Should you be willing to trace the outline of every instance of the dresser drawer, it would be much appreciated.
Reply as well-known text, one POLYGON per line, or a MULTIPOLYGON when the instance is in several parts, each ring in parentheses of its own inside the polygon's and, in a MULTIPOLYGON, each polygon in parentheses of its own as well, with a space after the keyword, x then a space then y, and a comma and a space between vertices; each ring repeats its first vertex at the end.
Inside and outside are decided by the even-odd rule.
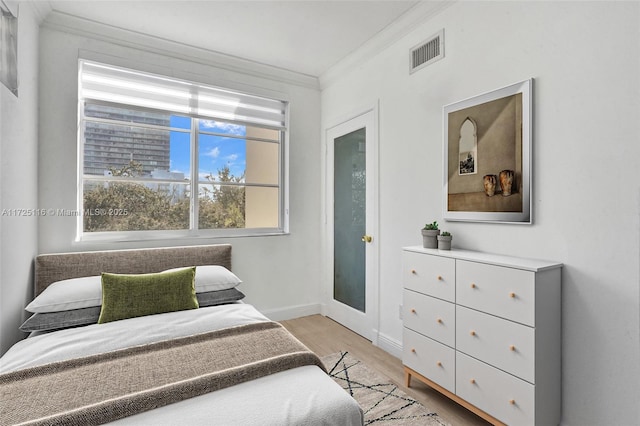
POLYGON ((405 289, 403 293, 403 312, 404 326, 412 330, 452 347, 455 345, 455 305, 449 302, 409 290, 405 289))
POLYGON ((456 349, 467 354, 532 383, 535 379, 534 357, 535 351, 535 330, 527 326, 463 307, 456 306, 456 349))
POLYGON ((455 389, 455 352, 452 348, 448 347, 406 328, 403 329, 403 364, 453 393, 455 389))
POLYGON ((461 353, 456 353, 456 394, 460 397, 503 422, 510 425, 533 425, 535 421, 535 389, 533 385, 508 374, 461 353))
POLYGON ((535 315, 535 273, 530 271, 466 261, 458 260, 456 264, 456 303, 534 327, 535 315))
POLYGON ((455 259, 446 258, 408 251, 403 251, 403 286, 408 289, 418 292, 454 302, 455 298, 455 259))

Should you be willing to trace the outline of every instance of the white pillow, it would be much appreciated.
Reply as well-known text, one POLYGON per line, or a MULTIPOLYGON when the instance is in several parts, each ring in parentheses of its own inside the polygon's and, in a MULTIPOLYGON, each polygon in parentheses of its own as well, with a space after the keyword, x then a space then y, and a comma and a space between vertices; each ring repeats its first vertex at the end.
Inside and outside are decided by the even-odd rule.
POLYGON ((101 276, 86 277, 63 280, 51 284, 39 295, 33 301, 27 305, 26 310, 33 313, 57 312, 96 306, 101 306, 101 276))
MULTIPOLYGON (((202 265, 196 267, 195 282, 196 293, 224 290, 236 287, 242 282, 239 278, 225 267, 218 265, 202 265)), ((173 268, 162 272, 169 272, 178 270, 184 268, 173 268)))
MULTIPOLYGON (((28 312, 36 313, 57 312, 97 306, 101 306, 102 293, 101 276, 90 276, 59 281, 51 284, 25 308, 28 312)), ((237 276, 223 266, 217 265, 203 265, 196 267, 195 283, 196 293, 224 290, 236 287, 242 282, 237 276)), ((174 271, 184 268, 174 268, 162 272, 174 271)))

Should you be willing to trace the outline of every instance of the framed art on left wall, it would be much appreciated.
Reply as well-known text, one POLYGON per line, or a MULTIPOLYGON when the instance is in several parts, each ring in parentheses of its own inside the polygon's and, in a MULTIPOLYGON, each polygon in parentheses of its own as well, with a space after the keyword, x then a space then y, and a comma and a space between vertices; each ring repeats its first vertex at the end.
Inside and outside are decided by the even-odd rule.
POLYGON ((531 156, 532 134, 532 92, 533 80, 529 79, 480 95, 444 106, 443 111, 443 216, 447 220, 532 224, 531 205, 531 156))

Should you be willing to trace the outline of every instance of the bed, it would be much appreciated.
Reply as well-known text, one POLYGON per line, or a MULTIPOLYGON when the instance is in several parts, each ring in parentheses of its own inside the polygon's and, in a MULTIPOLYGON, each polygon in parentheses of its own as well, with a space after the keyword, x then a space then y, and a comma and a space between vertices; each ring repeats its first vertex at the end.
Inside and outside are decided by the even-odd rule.
POLYGON ((189 424, 244 425, 363 425, 363 414, 357 403, 326 374, 318 358, 278 324, 270 321, 252 306, 242 302, 242 293, 235 287, 241 282, 231 271, 231 245, 224 245, 104 251, 39 255, 35 261, 35 298, 28 307, 34 314, 25 324, 30 336, 14 345, 0 360, 0 424, 76 424, 161 425, 189 424), (195 283, 198 306, 171 311, 120 318, 110 319, 111 309, 129 303, 110 288, 122 289, 122 279, 139 279, 138 273, 143 278, 153 277, 155 284, 184 279, 185 274, 195 283), (102 275, 102 280, 113 279, 117 286, 104 288, 99 307, 95 306, 95 278, 102 275), (65 288, 64 304, 44 298, 58 288, 65 288))

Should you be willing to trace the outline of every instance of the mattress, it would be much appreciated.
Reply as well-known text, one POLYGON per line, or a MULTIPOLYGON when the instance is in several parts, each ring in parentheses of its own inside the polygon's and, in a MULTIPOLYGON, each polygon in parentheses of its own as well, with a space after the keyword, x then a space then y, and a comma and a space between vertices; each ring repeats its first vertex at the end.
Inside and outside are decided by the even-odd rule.
MULTIPOLYGON (((153 424, 158 425, 190 424, 251 425, 361 425, 363 421, 362 411, 356 402, 322 370, 315 366, 304 366, 274 374, 128 417, 111 423, 125 425, 153 424)), ((102 324, 97 324, 36 335, 17 343, 0 360, 0 373, 8 372, 62 360, 91 355, 242 325, 269 320, 251 305, 243 303, 230 304, 134 318, 102 324)))

